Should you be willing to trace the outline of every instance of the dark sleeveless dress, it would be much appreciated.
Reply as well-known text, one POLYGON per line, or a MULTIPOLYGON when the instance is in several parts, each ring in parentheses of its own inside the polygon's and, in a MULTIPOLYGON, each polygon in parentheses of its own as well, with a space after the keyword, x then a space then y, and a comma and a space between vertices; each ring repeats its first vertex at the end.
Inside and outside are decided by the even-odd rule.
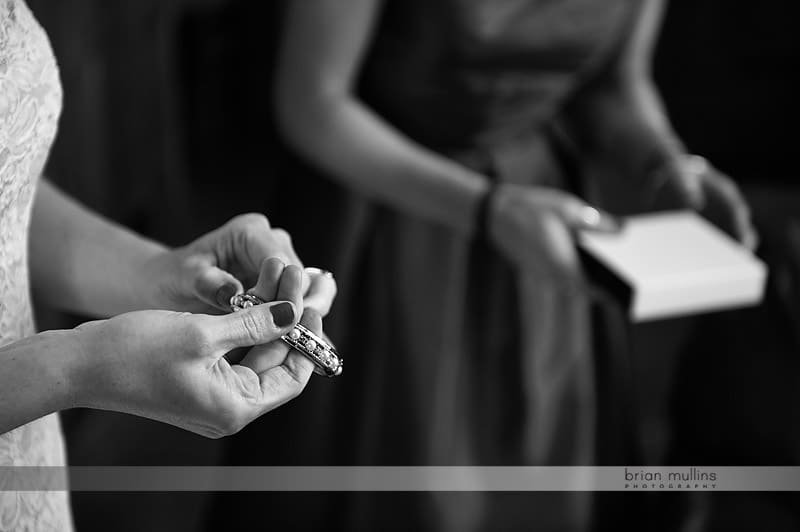
MULTIPOLYGON (((451 230, 363 200, 356 193, 338 191, 340 200, 333 207, 287 225, 305 262, 333 269, 340 284, 340 297, 325 327, 346 358, 345 376, 331 382, 316 378, 299 399, 248 428, 231 443, 230 458, 235 464, 360 465, 590 465, 596 463, 596 396, 589 295, 563 292, 517 270, 486 243, 460 237, 451 230)), ((564 188, 569 186, 552 146, 548 129, 581 83, 599 69, 628 32, 638 2, 628 0, 388 0, 363 69, 359 89, 365 103, 414 140, 500 181, 564 188)), ((299 516, 286 508, 300 508, 301 521, 277 518, 284 527, 360 530, 584 530, 590 519, 590 496, 580 493, 500 494, 475 493, 265 495, 237 498, 237 513, 252 506, 263 512, 269 503, 283 509, 278 513, 299 516)), ((301 180, 304 195, 316 195, 329 206, 337 187, 301 180)))

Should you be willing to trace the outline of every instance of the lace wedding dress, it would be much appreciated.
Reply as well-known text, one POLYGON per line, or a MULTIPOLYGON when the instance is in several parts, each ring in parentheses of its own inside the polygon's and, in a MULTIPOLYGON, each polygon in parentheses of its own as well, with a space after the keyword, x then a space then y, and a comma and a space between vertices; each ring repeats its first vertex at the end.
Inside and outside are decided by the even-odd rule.
MULTIPOLYGON (((56 132, 61 103, 61 91, 57 67, 46 35, 23 0, 0 0, 0 347, 35 333, 29 291, 27 244, 30 217, 37 179, 41 173, 56 132)), ((52 491, 27 492, 9 491, 3 487, 3 474, 0 469, 0 531, 63 531, 72 529, 67 493, 52 491)), ((65 464, 64 448, 58 416, 54 414, 0 435, 0 466, 56 466, 65 464)))

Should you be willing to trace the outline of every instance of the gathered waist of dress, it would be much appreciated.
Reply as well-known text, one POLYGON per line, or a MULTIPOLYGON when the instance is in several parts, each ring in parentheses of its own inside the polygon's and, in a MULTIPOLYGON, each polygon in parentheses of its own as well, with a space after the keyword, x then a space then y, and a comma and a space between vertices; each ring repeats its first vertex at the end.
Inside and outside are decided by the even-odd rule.
POLYGON ((514 135, 492 137, 491 142, 475 142, 472 146, 464 148, 434 148, 440 153, 497 182, 560 188, 566 188, 568 184, 564 169, 555 148, 551 124, 547 123, 518 132, 514 135))

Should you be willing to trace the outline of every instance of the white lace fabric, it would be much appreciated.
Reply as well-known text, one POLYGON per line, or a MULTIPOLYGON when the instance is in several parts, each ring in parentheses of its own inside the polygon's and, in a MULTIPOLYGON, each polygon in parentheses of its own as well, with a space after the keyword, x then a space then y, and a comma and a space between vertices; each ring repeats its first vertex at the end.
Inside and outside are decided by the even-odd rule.
MULTIPOLYGON (((30 218, 36 183, 42 171, 56 133, 61 104, 61 90, 57 67, 48 39, 23 0, 0 0, 0 345, 5 345, 35 333, 31 309, 28 273, 27 241, 30 218)), ((51 491, 9 491, 3 488, 3 480, 0 476, 0 531, 67 531, 72 529, 67 493, 51 491)), ((57 414, 53 414, 4 434, 0 434, 0 466, 56 466, 65 464, 64 446, 57 414)))

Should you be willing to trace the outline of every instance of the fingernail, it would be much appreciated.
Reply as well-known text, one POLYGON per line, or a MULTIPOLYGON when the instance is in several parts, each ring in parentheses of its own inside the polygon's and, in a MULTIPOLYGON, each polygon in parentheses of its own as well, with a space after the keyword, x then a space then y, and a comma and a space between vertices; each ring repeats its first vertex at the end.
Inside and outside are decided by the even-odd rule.
POLYGON ((579 215, 578 221, 582 229, 606 232, 617 232, 621 230, 623 226, 623 220, 619 217, 587 205, 583 207, 579 215))
POLYGON ((221 308, 226 308, 230 307, 231 301, 230 303, 231 298, 235 295, 237 290, 235 286, 231 285, 224 285, 217 290, 216 296, 216 300, 218 304, 221 308))
POLYGON ((274 323, 279 327, 286 327, 292 324, 295 319, 295 315, 294 306, 289 302, 281 302, 269 308, 272 315, 274 323))

